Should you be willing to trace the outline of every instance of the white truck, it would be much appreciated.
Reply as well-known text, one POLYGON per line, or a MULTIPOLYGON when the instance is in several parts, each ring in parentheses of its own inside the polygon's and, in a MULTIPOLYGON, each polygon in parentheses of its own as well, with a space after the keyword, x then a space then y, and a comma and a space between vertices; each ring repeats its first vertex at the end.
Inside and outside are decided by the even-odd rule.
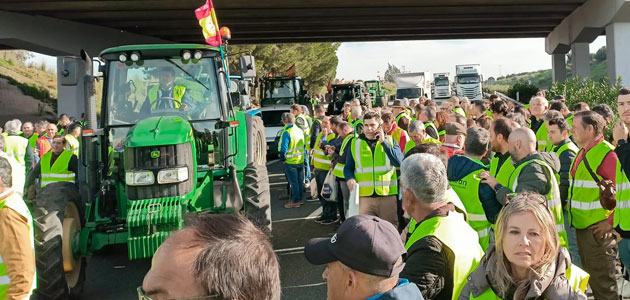
POLYGON ((437 99, 450 98, 451 96, 451 87, 452 89, 451 83, 452 83, 449 77, 451 73, 447 72, 441 73, 434 73, 433 80, 433 99, 437 99))
POLYGON ((396 99, 399 100, 406 98, 409 100, 415 99, 418 100, 421 96, 428 97, 432 96, 431 90, 430 73, 426 72, 416 72, 412 73, 403 73, 395 75, 396 89, 396 99))
POLYGON ((467 64, 465 65, 456 65, 456 73, 455 80, 457 96, 461 97, 460 98, 465 96, 471 100, 482 100, 483 96, 482 89, 482 83, 483 79, 481 73, 480 64, 467 64))

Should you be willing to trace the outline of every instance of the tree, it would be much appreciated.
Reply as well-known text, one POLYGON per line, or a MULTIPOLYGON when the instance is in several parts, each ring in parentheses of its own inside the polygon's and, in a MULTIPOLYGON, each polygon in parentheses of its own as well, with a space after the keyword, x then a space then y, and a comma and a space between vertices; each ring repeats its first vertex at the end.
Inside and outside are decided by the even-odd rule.
POLYGON ((598 49, 594 55, 594 57, 595 61, 600 62, 606 61, 607 57, 607 55, 606 46, 604 46, 599 49, 598 49))
POLYGON ((388 63, 388 67, 384 75, 384 81, 394 83, 395 81, 395 75, 401 73, 400 69, 394 65, 388 63))
POLYGON ((283 76, 285 71, 295 63, 295 73, 304 79, 305 89, 311 94, 324 92, 329 79, 335 77, 338 63, 338 59, 336 52, 341 43, 297 43, 295 44, 270 44, 229 46, 228 53, 236 53, 229 57, 230 69, 230 74, 240 74, 239 67, 238 57, 249 53, 255 57, 258 77, 263 77, 273 73, 276 76, 283 76))
POLYGON ((508 89, 507 94, 511 99, 517 99, 517 92, 519 96, 518 98, 521 103, 528 104, 531 97, 535 95, 539 89, 539 88, 533 85, 526 82, 517 82, 508 89))

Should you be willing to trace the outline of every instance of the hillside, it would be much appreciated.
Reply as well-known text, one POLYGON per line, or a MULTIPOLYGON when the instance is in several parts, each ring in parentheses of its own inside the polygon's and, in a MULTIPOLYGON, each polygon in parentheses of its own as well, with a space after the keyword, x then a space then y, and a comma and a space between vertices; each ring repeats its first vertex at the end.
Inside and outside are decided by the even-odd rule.
MULTIPOLYGON (((546 70, 541 70, 508 75, 497 78, 495 84, 491 86, 500 91, 504 86, 506 91, 508 87, 518 82, 529 82, 541 89, 547 89, 551 88, 552 78, 551 68, 546 70)), ((600 81, 605 77, 607 77, 607 63, 606 52, 605 45, 595 53, 591 53, 590 72, 590 78, 596 81, 600 81)), ((568 79, 572 78, 571 71, 571 65, 570 62, 567 66, 567 75, 568 79)))

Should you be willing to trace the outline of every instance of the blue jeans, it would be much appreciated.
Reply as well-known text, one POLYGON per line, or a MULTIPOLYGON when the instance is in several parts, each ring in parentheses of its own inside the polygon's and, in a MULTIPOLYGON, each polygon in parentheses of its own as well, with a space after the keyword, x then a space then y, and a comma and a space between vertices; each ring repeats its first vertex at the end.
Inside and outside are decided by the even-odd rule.
POLYGON ((309 151, 310 150, 305 150, 304 155, 304 171, 303 182, 306 183, 310 183, 311 181, 310 159, 309 151))
POLYGON ((291 197, 290 202, 295 203, 302 201, 304 189, 303 180, 304 182, 304 169, 303 164, 286 164, 285 162, 284 166, 285 174, 289 183, 291 190, 291 197))
POLYGON ((621 261, 626 270, 626 272, 630 272, 630 239, 625 238, 621 238, 623 239, 618 243, 618 247, 619 255, 621 261))
POLYGON ((576 229, 570 225, 569 218, 569 212, 563 209, 564 224, 567 235, 569 247, 569 251, 571 258, 571 262, 578 267, 582 267, 582 261, 578 249, 576 234, 576 229))

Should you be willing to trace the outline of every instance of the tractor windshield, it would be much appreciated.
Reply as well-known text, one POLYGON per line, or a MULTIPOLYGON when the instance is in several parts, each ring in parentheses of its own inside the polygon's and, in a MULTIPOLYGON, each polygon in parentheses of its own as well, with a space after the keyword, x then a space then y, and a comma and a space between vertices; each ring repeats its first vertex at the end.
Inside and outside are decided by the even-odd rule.
POLYGON ((272 80, 266 85, 265 89, 265 99, 278 98, 294 98, 296 95, 295 87, 293 79, 287 79, 285 80, 272 80))
POLYGON ((349 101, 354 99, 357 95, 353 86, 333 86, 333 93, 334 101, 349 101))
POLYGON ((146 59, 141 64, 136 63, 109 61, 109 73, 107 85, 107 125, 132 125, 143 119, 154 116, 175 115, 182 116, 191 121, 221 118, 221 101, 214 61, 212 58, 203 58, 196 62, 190 61, 183 62, 179 59, 146 59))

